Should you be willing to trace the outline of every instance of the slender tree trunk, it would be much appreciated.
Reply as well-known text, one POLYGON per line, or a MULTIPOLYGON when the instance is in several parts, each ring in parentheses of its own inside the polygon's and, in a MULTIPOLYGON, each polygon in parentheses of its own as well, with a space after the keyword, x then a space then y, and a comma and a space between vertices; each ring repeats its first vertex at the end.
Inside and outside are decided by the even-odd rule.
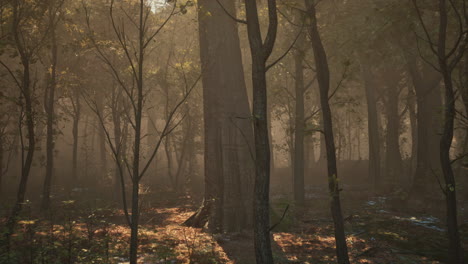
POLYGON ((450 157, 450 151, 453 139, 454 121, 456 112, 455 105, 455 94, 451 75, 453 70, 450 65, 446 55, 447 29, 448 23, 447 0, 439 0, 439 36, 437 48, 439 66, 445 86, 444 126, 442 135, 440 141, 440 161, 445 182, 445 189, 447 213, 447 222, 449 245, 448 259, 450 264, 463 264, 464 260, 457 220, 458 215, 457 212, 456 184, 450 157))
MULTIPOLYGON (((21 177, 18 189, 16 200, 9 217, 7 223, 6 241, 7 251, 9 254, 10 238, 14 231, 15 226, 25 200, 27 183, 29 178, 30 170, 32 166, 36 142, 35 139, 34 113, 33 106, 33 95, 31 90, 30 75, 30 58, 23 48, 21 40, 19 24, 21 10, 18 2, 14 2, 13 7, 13 17, 12 30, 16 48, 19 52, 23 68, 22 73, 21 87, 20 87, 24 105, 24 114, 26 119, 27 135, 26 135, 28 143, 27 147, 22 144, 22 152, 26 151, 26 159, 22 159, 21 170, 21 177)), ((22 129, 22 118, 21 118, 20 129, 22 129)))
POLYGON ((73 118, 73 124, 72 131, 73 139, 72 160, 72 178, 69 184, 71 184, 71 182, 76 182, 78 179, 78 154, 79 132, 79 124, 81 116, 81 105, 79 95, 77 91, 76 91, 74 97, 75 95, 75 98, 71 100, 76 100, 74 104, 75 106, 75 110, 73 118))
POLYGON ((49 78, 49 86, 47 90, 47 105, 45 106, 47 115, 47 128, 46 151, 46 174, 44 180, 41 209, 44 211, 48 211, 50 204, 50 196, 52 183, 54 164, 54 134, 55 112, 54 108, 55 106, 56 74, 57 68, 58 52, 55 23, 56 23, 55 5, 55 1, 50 1, 49 6, 49 26, 51 29, 51 55, 52 59, 49 78))
POLYGON ((304 93, 304 73, 303 60, 305 56, 304 51, 303 53, 305 40, 304 36, 301 36, 297 44, 296 51, 294 55, 295 67, 295 113, 294 146, 294 160, 293 158, 294 166, 294 197, 296 204, 303 205, 305 197, 304 170, 304 138, 305 134, 304 93))
POLYGON ((352 154, 353 150, 352 145, 353 147, 352 140, 352 130, 350 113, 348 112, 347 111, 346 118, 346 122, 347 138, 348 156, 348 160, 352 160, 352 154))
POLYGON ((329 96, 330 76, 327 58, 319 33, 315 5, 315 1, 309 0, 305 0, 305 4, 307 9, 307 14, 310 20, 309 33, 313 48, 320 94, 320 98, 324 128, 324 134, 326 142, 329 191, 331 198, 331 211, 334 223, 337 259, 339 264, 349 264, 348 252, 344 230, 344 225, 341 207, 338 183, 338 176, 334 141, 333 134, 332 115, 329 103, 329 96))
POLYGON ((139 33, 139 38, 138 42, 139 46, 138 69, 138 77, 136 78, 137 84, 137 96, 135 114, 134 142, 132 172, 132 202, 131 227, 130 250, 130 264, 137 264, 138 256, 138 240, 139 218, 140 214, 139 207, 139 194, 140 172, 140 159, 141 137, 141 129, 143 105, 143 99, 144 95, 143 93, 144 81, 143 77, 144 65, 144 47, 145 37, 144 16, 145 2, 144 0, 140 0, 139 33))
POLYGON ((370 180, 373 184, 374 189, 381 187, 382 181, 380 173, 381 172, 380 163, 379 125, 378 118, 377 105, 375 93, 375 88, 371 73, 371 70, 369 66, 369 62, 361 57, 361 71, 363 76, 364 82, 367 106, 368 122, 368 139, 369 167, 368 176, 370 180))
POLYGON ((407 101, 411 130, 411 148, 410 167, 408 180, 406 184, 409 186, 411 186, 407 184, 411 183, 412 177, 414 176, 415 170, 417 163, 417 147, 418 143, 417 132, 417 117, 415 101, 415 94, 413 88, 414 87, 408 87, 409 91, 407 101))
MULTIPOLYGON (((188 146, 190 138, 191 130, 191 122, 190 118, 187 118, 183 129, 184 134, 183 135, 183 139, 181 143, 181 149, 180 154, 178 158, 178 165, 177 170, 175 175, 176 187, 177 187, 176 191, 177 193, 181 193, 183 191, 185 182, 182 182, 182 174, 184 173, 186 166, 186 157, 188 150, 189 146, 188 146)), ((187 108, 187 112, 189 111, 187 108)))
POLYGON ((177 185, 176 180, 172 172, 172 166, 173 168, 172 162, 173 155, 172 157, 171 138, 170 136, 166 136, 165 141, 165 145, 164 143, 165 149, 166 158, 167 164, 167 170, 168 178, 170 182, 172 189, 175 190, 177 189, 177 185))
POLYGON ((400 120, 398 107, 399 97, 398 85, 399 77, 397 74, 391 74, 393 78, 387 81, 386 93, 387 97, 385 104, 387 121, 386 126, 387 130, 385 141, 386 139, 385 165, 386 163, 386 179, 390 184, 392 186, 396 186, 399 181, 400 181, 402 173, 402 159, 399 144, 399 133, 400 120))
MULTIPOLYGON (((107 175, 107 164, 106 143, 106 138, 104 129, 100 126, 98 125, 96 126, 98 138, 99 154, 99 179, 102 180, 106 179, 107 175)), ((102 114, 104 112, 104 108, 103 101, 98 98, 97 99, 99 110, 102 114)), ((99 124, 99 121, 96 122, 99 124)))
MULTIPOLYGON (((112 116, 114 132, 114 143, 116 147, 117 145, 118 151, 116 158, 117 160, 121 160, 124 155, 125 150, 123 145, 122 132, 121 118, 120 105, 120 96, 113 93, 113 99, 112 116)), ((118 163, 116 161, 114 176, 114 191, 115 195, 114 197, 116 202, 118 203, 123 200, 121 194, 124 187, 125 189, 125 184, 122 184, 121 173, 123 173, 120 168, 118 163)), ((126 203, 126 201, 123 202, 126 203)))
POLYGON ((267 68, 266 63, 272 52, 276 39, 278 23, 277 14, 276 0, 268 0, 268 11, 269 23, 266 37, 264 42, 262 37, 261 32, 256 1, 244 0, 245 5, 247 29, 250 46, 252 61, 253 106, 253 113, 255 148, 255 174, 254 197, 254 240, 256 259, 257 264, 268 264, 273 263, 273 257, 271 248, 270 227, 269 202, 270 172, 270 152, 269 137, 267 115, 267 85, 266 74, 267 68))

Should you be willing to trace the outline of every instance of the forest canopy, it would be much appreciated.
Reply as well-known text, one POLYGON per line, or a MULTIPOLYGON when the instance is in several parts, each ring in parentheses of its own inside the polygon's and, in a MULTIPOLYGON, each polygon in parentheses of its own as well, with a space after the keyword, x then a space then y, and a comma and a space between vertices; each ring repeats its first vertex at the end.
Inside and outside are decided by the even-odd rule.
POLYGON ((464 254, 468 241, 468 52, 468 12, 466 0, 51 0, 0 0, 0 263, 237 263, 241 264, 302 263, 465 263, 468 256, 464 254))

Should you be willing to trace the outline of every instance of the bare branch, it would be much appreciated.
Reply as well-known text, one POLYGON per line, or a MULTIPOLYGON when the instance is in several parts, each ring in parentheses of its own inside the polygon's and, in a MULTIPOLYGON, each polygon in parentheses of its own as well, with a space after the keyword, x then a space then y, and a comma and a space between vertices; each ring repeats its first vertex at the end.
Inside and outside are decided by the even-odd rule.
POLYGON ((221 4, 219 0, 216 0, 219 5, 228 16, 236 22, 239 23, 243 24, 247 24, 247 21, 245 20, 239 19, 234 16, 221 4))

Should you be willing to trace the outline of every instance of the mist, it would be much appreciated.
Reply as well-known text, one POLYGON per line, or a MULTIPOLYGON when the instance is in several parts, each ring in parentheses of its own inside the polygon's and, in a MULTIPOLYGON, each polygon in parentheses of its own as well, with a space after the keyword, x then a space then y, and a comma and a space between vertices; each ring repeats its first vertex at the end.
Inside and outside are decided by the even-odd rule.
POLYGON ((465 251, 468 240, 468 92, 468 12, 466 0, 261 0, 0 0, 0 263, 192 263, 205 264, 340 263, 438 263, 461 264, 467 262, 465 251))

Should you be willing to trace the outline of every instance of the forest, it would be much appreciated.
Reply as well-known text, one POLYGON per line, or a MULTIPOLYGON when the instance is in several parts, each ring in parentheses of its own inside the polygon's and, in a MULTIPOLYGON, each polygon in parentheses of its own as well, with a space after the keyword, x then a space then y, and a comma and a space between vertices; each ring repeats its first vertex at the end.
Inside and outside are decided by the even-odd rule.
POLYGON ((385 264, 468 264, 468 169, 468 0, 0 0, 0 264, 255 264, 348 264, 352 263, 385 264))

